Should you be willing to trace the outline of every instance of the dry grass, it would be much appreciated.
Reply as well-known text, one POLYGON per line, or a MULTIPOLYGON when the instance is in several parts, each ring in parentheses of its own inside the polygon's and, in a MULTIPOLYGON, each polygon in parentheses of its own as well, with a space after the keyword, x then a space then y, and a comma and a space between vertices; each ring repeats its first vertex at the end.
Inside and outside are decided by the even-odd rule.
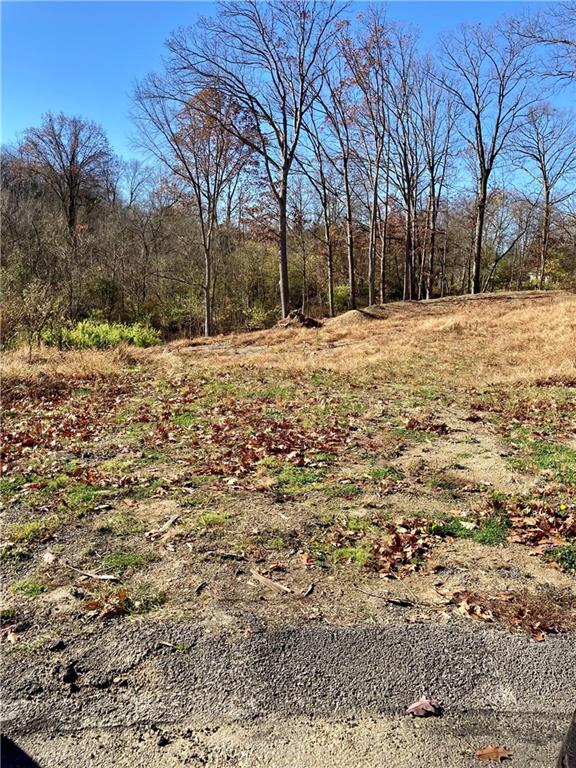
POLYGON ((4 353, 1 374, 5 385, 32 383, 49 379, 88 379, 117 376, 132 364, 144 365, 164 378, 185 371, 195 362, 209 368, 226 368, 244 365, 284 370, 325 368, 345 372, 374 369, 380 380, 409 380, 416 372, 421 383, 457 379, 459 385, 522 381, 529 383, 539 379, 558 378, 570 379, 576 377, 576 295, 564 292, 530 292, 447 298, 423 302, 402 302, 350 312, 326 321, 321 329, 272 328, 268 330, 189 341, 182 340, 148 350, 124 347, 112 351, 88 350, 63 352, 44 348, 36 352, 33 362, 29 364, 25 350, 4 353))
POLYGON ((125 345, 121 345, 112 350, 78 350, 60 351, 54 348, 42 347, 36 350, 30 363, 27 350, 20 349, 3 353, 0 368, 0 373, 4 391, 11 390, 18 387, 27 388, 37 385, 49 386, 50 382, 60 382, 64 380, 86 381, 119 376, 125 372, 127 367, 144 362, 149 355, 147 351, 125 345))
POLYGON ((428 380, 435 381, 457 376, 459 384, 489 384, 521 380, 528 382, 547 377, 570 377, 576 375, 576 295, 564 292, 483 295, 479 297, 460 297, 417 303, 400 303, 371 308, 366 312, 353 311, 327 321, 322 329, 278 329, 220 337, 208 345, 174 348, 175 354, 202 359, 202 364, 219 367, 244 363, 261 367, 316 369, 325 368, 349 372, 373 367, 384 380, 394 368, 394 377, 408 377, 416 370, 428 380))

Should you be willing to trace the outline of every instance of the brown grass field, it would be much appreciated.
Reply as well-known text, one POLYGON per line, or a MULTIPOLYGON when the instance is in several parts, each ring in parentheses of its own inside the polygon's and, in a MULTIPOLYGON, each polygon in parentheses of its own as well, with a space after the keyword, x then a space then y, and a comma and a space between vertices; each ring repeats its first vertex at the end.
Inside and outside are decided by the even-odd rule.
POLYGON ((320 329, 274 329, 207 340, 180 341, 149 350, 75 351, 38 350, 28 364, 25 351, 7 352, 3 359, 3 451, 2 638, 14 654, 40 650, 66 627, 71 635, 105 622, 156 621, 176 617, 191 618, 211 630, 247 631, 257 623, 279 625, 319 619, 341 624, 401 621, 486 622, 542 640, 548 633, 572 630, 576 620, 576 295, 533 292, 384 305, 326 320, 320 329))

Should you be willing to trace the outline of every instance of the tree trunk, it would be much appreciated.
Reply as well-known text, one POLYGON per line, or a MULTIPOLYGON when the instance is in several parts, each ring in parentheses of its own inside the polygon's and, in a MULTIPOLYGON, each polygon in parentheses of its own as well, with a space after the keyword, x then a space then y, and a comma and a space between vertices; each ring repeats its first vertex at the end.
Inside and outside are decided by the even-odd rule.
POLYGON ((282 183, 282 190, 278 200, 279 210, 279 285, 281 304, 282 317, 285 318, 289 314, 290 306, 288 268, 287 229, 288 229, 287 216, 287 185, 285 179, 282 183))
POLYGON ((447 216, 445 226, 444 240, 441 260, 440 283, 440 298, 444 297, 445 293, 446 269, 447 246, 448 234, 447 236, 448 226, 448 218, 447 216))
POLYGON ((407 208, 405 226, 405 256, 403 286, 403 300, 412 300, 413 296, 413 261, 412 222, 411 201, 409 202, 407 208))
POLYGON ((374 171, 374 176, 372 184, 372 196, 369 221, 369 241, 368 264, 368 301, 369 305, 374 305, 376 301, 376 231, 378 200, 378 192, 379 170, 382 151, 382 147, 379 145, 376 155, 375 161, 376 167, 374 171))
POLYGON ((70 236, 74 245, 76 245, 77 239, 77 212, 76 199, 74 195, 70 195, 68 207, 68 219, 67 223, 70 236))
POLYGON ((324 224, 325 238, 327 253, 328 290, 329 317, 334 317, 335 313, 334 298, 334 281, 333 258, 333 253, 330 227, 326 206, 324 204, 324 224))
POLYGON ((434 285, 435 252, 436 240, 437 205, 435 191, 435 185, 431 181, 431 190, 429 198, 429 203, 427 227, 428 231, 427 244, 428 248, 427 261, 427 271, 425 291, 425 295, 426 299, 431 299, 433 295, 434 285))
POLYGON ((472 272, 472 293, 477 294, 481 292, 481 261, 485 214, 487 197, 487 185, 484 179, 480 181, 476 207, 476 216, 473 255, 472 272))
POLYGON ((345 183, 346 205, 346 233, 347 249, 348 265, 349 287, 349 309, 356 309, 356 291, 355 270, 354 247, 354 243, 352 225, 352 197, 349 185, 348 172, 347 165, 345 165, 345 183))
POLYGON ((205 275, 203 288, 204 298, 204 335, 207 337, 211 336, 212 332, 212 298, 211 294, 212 272, 211 256, 209 251, 205 250, 205 275))
POLYGON ((542 238, 540 260, 540 277, 539 286, 542 291, 545 287, 546 273, 546 267, 549 242, 550 223, 551 215, 550 190, 545 187, 544 194, 544 214, 542 228, 542 238))
POLYGON ((387 222, 388 214, 387 203, 386 206, 385 216, 381 228, 381 239, 380 262, 380 303, 384 304, 386 300, 386 268, 387 246, 387 222))
POLYGON ((369 232, 368 272, 368 304, 373 306, 376 302, 376 222, 377 190, 374 188, 372 204, 370 213, 369 232))

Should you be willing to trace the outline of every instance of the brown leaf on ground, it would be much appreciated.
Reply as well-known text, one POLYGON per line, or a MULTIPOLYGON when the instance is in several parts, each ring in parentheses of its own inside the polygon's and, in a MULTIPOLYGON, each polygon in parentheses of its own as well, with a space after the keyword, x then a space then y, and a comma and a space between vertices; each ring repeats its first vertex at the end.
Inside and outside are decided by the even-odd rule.
POLYGON ((430 414, 420 419, 413 417, 409 418, 405 425, 407 429, 442 435, 448 434, 449 428, 445 422, 436 422, 430 414))
POLYGON ((500 746, 492 746, 491 745, 477 749, 476 754, 479 760, 484 761, 494 761, 500 763, 505 759, 509 759, 514 755, 511 751, 504 747, 500 746))
POLYGON ((128 605, 127 606, 128 594, 124 591, 120 591, 110 596, 93 599, 84 604, 85 609, 90 612, 96 612, 102 618, 110 618, 118 616, 123 616, 127 613, 128 605))
POLYGON ((377 543, 372 550, 372 564, 381 576, 391 576, 415 571, 430 547, 431 537, 427 534, 425 522, 417 519, 388 524, 387 528, 390 535, 389 541, 384 543, 377 543))
POLYGON ((549 595, 532 594, 527 591, 512 591, 493 594, 463 590, 453 594, 449 602, 457 606, 460 611, 471 618, 488 622, 500 622, 527 632, 536 640, 543 641, 546 634, 555 634, 570 631, 576 626, 576 615, 559 602, 554 602, 549 595))
POLYGON ((431 699, 425 697, 421 697, 406 709, 406 714, 410 714, 415 717, 419 717, 440 716, 442 713, 442 706, 441 702, 431 699))

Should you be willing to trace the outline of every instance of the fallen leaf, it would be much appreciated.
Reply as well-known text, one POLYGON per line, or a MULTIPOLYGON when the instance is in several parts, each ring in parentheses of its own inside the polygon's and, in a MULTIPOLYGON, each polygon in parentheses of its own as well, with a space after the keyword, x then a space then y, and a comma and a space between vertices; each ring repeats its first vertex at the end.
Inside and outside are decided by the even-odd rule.
POLYGON ((425 697, 421 697, 406 709, 406 714, 410 714, 416 717, 441 716, 442 712, 442 706, 441 702, 431 699, 425 697))
POLYGON ((501 763, 505 759, 509 759, 512 757, 513 753, 504 747, 490 745, 483 748, 478 748, 476 752, 478 759, 482 761, 493 761, 501 763))

